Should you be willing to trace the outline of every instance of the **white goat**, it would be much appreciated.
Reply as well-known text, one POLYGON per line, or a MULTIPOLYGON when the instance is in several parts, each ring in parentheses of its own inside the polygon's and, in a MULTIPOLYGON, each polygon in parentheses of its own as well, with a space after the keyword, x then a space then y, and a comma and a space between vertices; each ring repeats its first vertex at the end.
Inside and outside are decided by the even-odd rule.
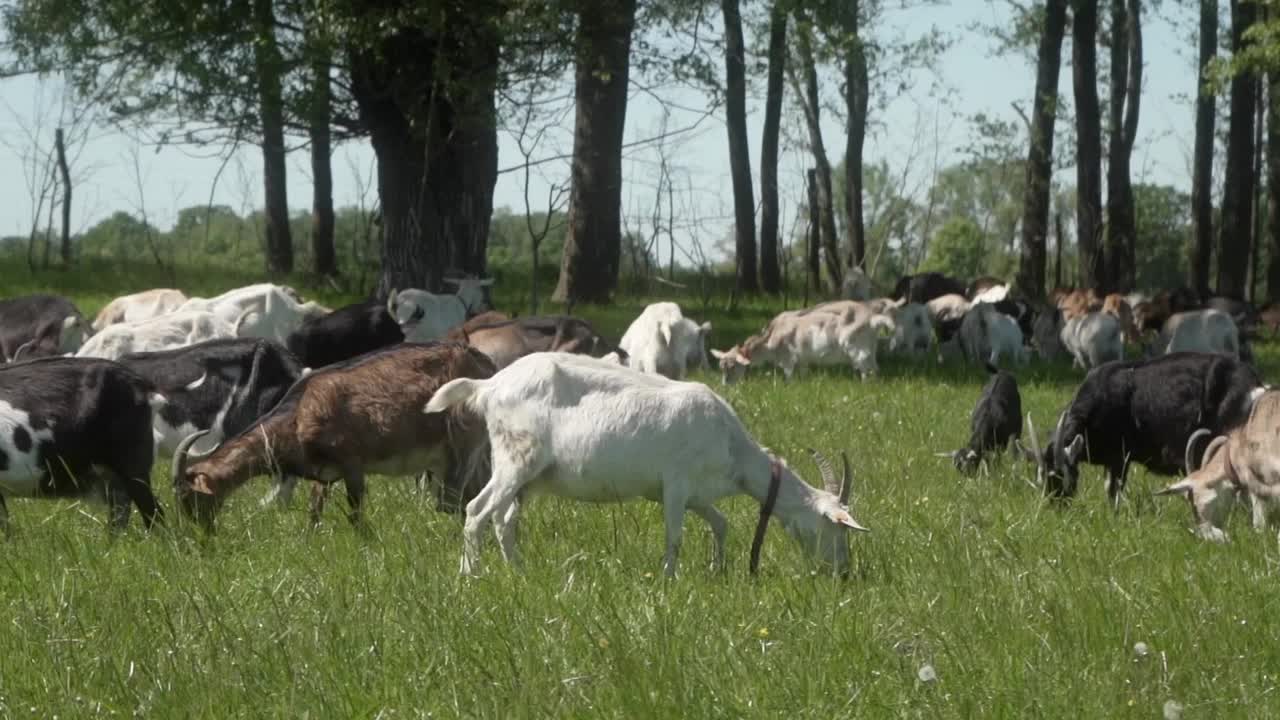
POLYGON ((955 294, 948 294, 930 300, 926 305, 930 316, 935 324, 953 321, 964 317, 971 305, 970 301, 961 295, 955 294))
POLYGON ((441 338, 454 328, 463 324, 469 315, 483 310, 485 306, 483 288, 493 284, 493 278, 480 279, 473 277, 460 278, 445 278, 446 282, 459 285, 454 295, 432 293, 419 289, 392 290, 388 295, 387 311, 398 324, 407 342, 424 342, 441 338))
POLYGON ((1239 329, 1230 314, 1214 309, 1205 309, 1174 314, 1166 321, 1154 348, 1154 354, 1163 354, 1188 351, 1226 354, 1238 358, 1240 351, 1239 329))
POLYGON ((1124 349, 1121 325, 1114 315, 1100 311, 1093 311, 1074 317, 1066 322, 1059 333, 1063 347, 1073 356, 1073 368, 1090 369, 1106 362, 1123 359, 1124 349))
POLYGON ((151 352, 181 347, 212 339, 236 337, 246 318, 256 310, 250 308, 243 311, 234 324, 226 322, 210 311, 186 310, 168 314, 136 323, 119 323, 110 325, 92 337, 74 354, 78 357, 93 357, 116 360, 128 354, 138 352, 151 352))
POLYGON ((265 338, 286 344, 289 336, 300 328, 305 321, 327 315, 330 309, 313 302, 299 302, 297 292, 288 287, 266 283, 262 283, 235 289, 212 298, 190 298, 179 307, 178 311, 203 311, 215 313, 225 322, 237 324, 247 311, 252 311, 240 326, 240 336, 265 338))
POLYGON ((690 365, 703 368, 707 367, 706 352, 706 338, 711 329, 711 322, 699 324, 685 317, 675 302, 659 302, 648 305, 630 325, 618 345, 628 356, 628 366, 643 372, 657 374, 673 379, 683 379, 690 365))
POLYGON ((517 564, 515 525, 521 503, 534 494, 545 493, 591 502, 615 502, 641 497, 662 503, 667 537, 663 571, 675 575, 685 512, 691 510, 707 522, 714 536, 714 566, 723 567, 727 520, 714 504, 723 497, 745 494, 764 502, 773 476, 779 482, 774 513, 785 529, 813 556, 840 573, 848 568, 847 529, 866 531, 852 516, 847 505, 848 486, 836 485, 828 464, 823 470, 827 490, 812 488, 781 460, 755 442, 727 402, 700 383, 674 381, 587 357, 554 353, 537 353, 521 358, 487 380, 457 379, 442 386, 423 409, 429 414, 463 406, 485 418, 492 450, 492 478, 467 507, 461 573, 476 571, 484 526, 492 518, 504 560, 517 564))
POLYGON ((972 300, 972 304, 983 303, 997 303, 1005 299, 1008 295, 1010 289, 1007 284, 998 284, 987 288, 974 296, 972 300))
POLYGON ((787 311, 779 314, 760 332, 727 351, 711 350, 722 370, 722 383, 729 384, 741 378, 751 364, 775 364, 782 368, 786 379, 790 380, 796 369, 816 365, 835 365, 850 363, 863 380, 878 371, 876 356, 878 332, 883 329, 893 333, 895 327, 893 319, 886 315, 873 313, 860 303, 852 303, 848 309, 840 311, 837 302, 809 310, 787 311))
POLYGON ((94 331, 99 331, 110 325, 120 323, 135 323, 175 311, 189 299, 182 291, 175 289, 153 289, 115 298, 100 311, 93 322, 94 331))
POLYGON ((841 287, 841 297, 846 300, 864 301, 870 299, 872 290, 870 279, 860 267, 846 268, 841 287))

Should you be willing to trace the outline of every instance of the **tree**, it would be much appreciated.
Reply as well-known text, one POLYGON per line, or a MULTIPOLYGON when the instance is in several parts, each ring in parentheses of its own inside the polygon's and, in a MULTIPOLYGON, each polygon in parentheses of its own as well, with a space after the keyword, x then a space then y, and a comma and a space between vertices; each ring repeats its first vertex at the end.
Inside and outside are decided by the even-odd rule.
POLYGON ((1267 99, 1268 103, 1266 148, 1267 231, 1270 242, 1270 250, 1267 268, 1267 297, 1270 302, 1280 302, 1280 67, 1267 72, 1267 99))
POLYGON ((1076 115, 1077 229, 1081 284, 1088 288, 1101 288, 1106 277, 1103 255, 1099 246, 1102 232, 1101 177, 1101 130, 1097 80, 1097 52, 1096 44, 1099 0, 1075 0, 1073 6, 1072 28, 1073 82, 1076 115))
POLYGON ((781 275, 778 261, 779 209, 777 176, 779 139, 787 57, 786 46, 788 14, 784 6, 784 0, 774 0, 770 11, 767 54, 768 60, 765 109, 762 138, 760 180, 761 185, 760 265, 762 289, 771 294, 781 291, 781 275))
POLYGON ((293 252, 289 226, 284 131, 284 106, 282 85, 283 63, 275 35, 276 23, 272 0, 253 0, 254 40, 254 60, 259 96, 260 124, 263 134, 262 148, 264 168, 264 198, 266 214, 266 256, 268 272, 274 275, 288 274, 293 268, 293 252))
POLYGON ((1204 297, 1210 293, 1209 275, 1213 242, 1212 178, 1216 111, 1215 96, 1209 84, 1209 71, 1217 53, 1219 0, 1200 0, 1197 88, 1197 93, 1191 203, 1194 245, 1191 258, 1189 283, 1204 297))
POLYGON ((927 258, 920 268, 923 271, 940 271, 960 277, 971 278, 984 274, 986 267, 986 253, 983 233, 980 227, 970 218, 958 216, 950 219, 939 229, 930 244, 927 258))
POLYGON ((337 261, 334 243, 336 225, 333 203, 331 153, 331 72, 332 52, 324 15, 317 7, 308 17, 308 50, 310 55, 311 91, 308 128, 313 185, 312 270, 319 276, 337 276, 337 261))
POLYGON ((757 261, 754 214, 755 210, 746 119, 745 46, 739 0, 721 0, 725 36, 726 120, 734 201, 736 265, 736 285, 739 291, 752 292, 758 291, 757 261))
POLYGON ((1106 255, 1107 289, 1126 293, 1134 288, 1136 269, 1136 226, 1133 189, 1130 176, 1130 161, 1137 134, 1141 92, 1143 54, 1139 0, 1111 0, 1111 54, 1107 188, 1106 255))
POLYGON ((1184 192, 1169 186, 1138 184, 1133 189, 1138 242, 1144 250, 1142 263, 1135 270, 1135 286, 1150 288, 1175 288, 1185 280, 1188 243, 1191 227, 1190 199, 1184 192))
POLYGON ((576 41, 575 87, 576 113, 569 211, 569 224, 558 287, 553 296, 555 302, 606 302, 617 282, 621 249, 621 153, 626 114, 631 36, 636 14, 636 0, 580 0, 576 41))
MULTIPOLYGON (((1227 157, 1220 226, 1217 289, 1218 294, 1244 300, 1247 280, 1255 182, 1253 174, 1254 118, 1256 98, 1254 72, 1247 68, 1232 75, 1230 83, 1230 116, 1228 120, 1227 157)), ((1256 20, 1256 4, 1250 0, 1231 0, 1231 39, 1233 55, 1242 53, 1249 42, 1245 34, 1256 20)))
POLYGON ((849 250, 848 267, 865 267, 866 240, 863 213, 863 154, 869 103, 868 68, 865 45, 859 34, 859 3, 855 0, 846 0, 841 11, 844 51, 844 75, 846 118, 845 172, 846 176, 845 221, 849 250))
MULTIPOLYGON (((839 253, 834 211, 831 165, 827 156, 820 123, 820 102, 817 67, 813 45, 812 24, 805 19, 797 17, 796 37, 800 72, 803 76, 803 92, 795 72, 789 64, 788 69, 793 87, 804 116, 809 136, 809 144, 816 172, 817 214, 820 244, 823 249, 830 281, 833 288, 840 289, 843 277, 839 253)), ((816 210, 811 206, 811 213, 816 210)))
POLYGON ((1057 104, 1057 88, 1066 15, 1066 0, 1046 0, 1037 58, 1036 84, 1030 128, 1030 143, 1026 165, 1025 193, 1023 203, 1022 240, 1016 286, 1032 298, 1044 298, 1045 292, 1046 243, 1053 159, 1054 124, 1057 104))

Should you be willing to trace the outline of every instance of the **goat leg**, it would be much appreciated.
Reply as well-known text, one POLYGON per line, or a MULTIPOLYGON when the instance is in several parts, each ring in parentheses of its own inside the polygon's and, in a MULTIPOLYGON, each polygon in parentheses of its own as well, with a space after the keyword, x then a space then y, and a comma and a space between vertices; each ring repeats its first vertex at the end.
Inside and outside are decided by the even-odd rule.
POLYGON ((366 484, 363 471, 358 467, 349 467, 344 471, 345 479, 344 483, 349 506, 349 520, 354 525, 359 526, 363 523, 362 508, 363 500, 366 490, 366 484))
POLYGON ((6 539, 10 539, 12 536, 12 528, 9 519, 9 515, 4 497, 0 494, 0 527, 3 531, 6 539))
POLYGON ((313 481, 311 490, 310 503, 310 518, 313 526, 318 525, 329 493, 329 484, 317 481, 313 481))

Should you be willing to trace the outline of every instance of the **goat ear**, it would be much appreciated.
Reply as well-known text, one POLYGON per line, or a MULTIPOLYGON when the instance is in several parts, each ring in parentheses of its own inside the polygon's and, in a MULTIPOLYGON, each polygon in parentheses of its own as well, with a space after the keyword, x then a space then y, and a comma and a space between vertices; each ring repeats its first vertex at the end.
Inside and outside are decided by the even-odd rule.
POLYGON ((1162 496, 1181 493, 1189 496, 1193 488, 1189 477, 1177 482, 1169 485, 1162 489, 1155 491, 1153 495, 1158 496, 1162 496))
POLYGON ((197 493, 211 496, 215 494, 209 486, 207 481, 208 479, 206 475, 202 474, 198 474, 190 485, 189 487, 190 491, 197 493))
POLYGON ((699 326, 700 332, 705 335, 709 335, 712 329, 712 324, 710 321, 706 321, 699 326))
POLYGON ((826 517, 832 522, 858 532, 870 532, 870 529, 860 524, 852 517, 850 513, 843 509, 839 509, 827 513, 826 517))
POLYGON ((728 354, 722 351, 717 350, 713 348, 714 349, 710 349, 710 354, 718 360, 728 354))

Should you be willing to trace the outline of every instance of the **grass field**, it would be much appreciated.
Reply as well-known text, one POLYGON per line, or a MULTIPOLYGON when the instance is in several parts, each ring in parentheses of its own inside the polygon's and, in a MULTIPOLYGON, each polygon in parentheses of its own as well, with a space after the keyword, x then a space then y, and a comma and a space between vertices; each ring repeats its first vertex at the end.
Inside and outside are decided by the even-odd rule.
MULTIPOLYGON (((874 532, 855 538, 853 575, 846 583, 813 573, 798 549, 775 524, 770 530, 758 579, 746 578, 746 557, 757 506, 745 497, 728 501, 730 570, 719 576, 707 571, 711 540, 702 522, 690 514, 678 580, 661 577, 662 532, 658 505, 584 506, 543 498, 528 507, 521 524, 524 573, 504 568, 490 539, 480 578, 457 577, 460 522, 433 511, 405 478, 374 478, 367 507, 373 537, 359 536, 332 505, 320 529, 310 531, 301 501, 288 511, 257 506, 268 481, 256 481, 231 500, 211 538, 177 522, 165 463, 157 463, 153 479, 172 521, 150 537, 137 528, 109 542, 102 507, 57 502, 10 501, 15 537, 0 545, 0 716, 53 718, 145 715, 151 717, 814 717, 1153 718, 1174 700, 1185 718, 1280 717, 1280 634, 1276 537, 1252 532, 1242 512, 1233 517, 1231 545, 1207 545, 1192 539, 1186 501, 1149 496, 1165 480, 1136 470, 1119 512, 1109 509, 1097 470, 1083 473, 1081 496, 1067 508, 1049 507, 1029 484, 1031 467, 1007 462, 986 475, 964 480, 932 452, 961 446, 983 374, 884 363, 880 379, 861 384, 847 372, 815 373, 790 385, 767 372, 725 389, 713 375, 699 376, 725 395, 760 442, 784 454, 815 483, 803 447, 849 452, 855 468, 855 515, 874 532), (924 665, 934 668, 936 682, 918 679, 924 665)), ((60 276, 32 277, 4 272, 8 295, 47 287, 70 293, 91 313, 119 290, 146 288, 146 281, 60 276)), ((1067 368, 1035 365, 1019 372, 1025 406, 1047 427, 1080 378, 1067 368)), ((713 316, 719 346, 760 324, 766 310, 756 307, 733 318, 713 316)), ((617 334, 637 306, 581 312, 617 334)), ((1266 377, 1276 379, 1280 348, 1258 348, 1266 377)), ((204 294, 231 287, 208 278, 189 287, 204 294)))

